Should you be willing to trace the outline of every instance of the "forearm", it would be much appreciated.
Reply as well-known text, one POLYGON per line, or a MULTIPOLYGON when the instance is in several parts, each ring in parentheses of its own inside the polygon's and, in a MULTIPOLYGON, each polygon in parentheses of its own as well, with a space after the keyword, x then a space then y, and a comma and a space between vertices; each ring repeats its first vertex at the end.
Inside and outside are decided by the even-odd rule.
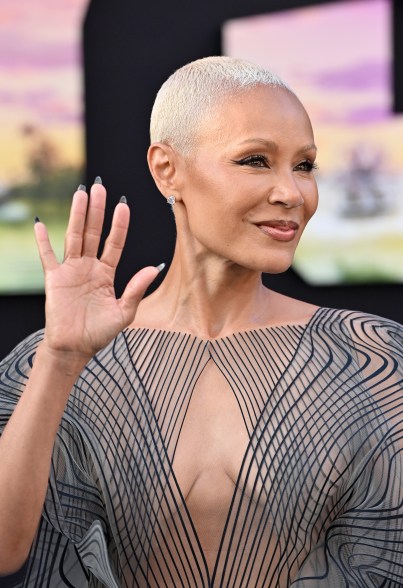
POLYGON ((39 346, 32 370, 24 392, 0 439, 0 574, 12 573, 23 564, 27 556, 36 532, 43 507, 48 481, 52 452, 57 431, 71 389, 85 362, 80 358, 69 355, 52 354, 43 344, 39 346))
POLYGON ((97 256, 104 218, 106 192, 99 177, 91 190, 91 199, 81 184, 74 195, 65 240, 64 260, 59 264, 52 248, 45 224, 35 222, 35 235, 45 275, 46 303, 46 337, 39 347, 28 382, 19 402, 0 439, 0 574, 10 573, 19 568, 27 557, 38 526, 47 488, 52 452, 57 431, 71 388, 84 366, 95 353, 107 345, 125 328, 133 322, 140 299, 164 265, 144 268, 135 274, 118 300, 114 294, 114 276, 126 238, 130 214, 127 204, 123 200, 116 206, 110 231, 99 260, 97 256))

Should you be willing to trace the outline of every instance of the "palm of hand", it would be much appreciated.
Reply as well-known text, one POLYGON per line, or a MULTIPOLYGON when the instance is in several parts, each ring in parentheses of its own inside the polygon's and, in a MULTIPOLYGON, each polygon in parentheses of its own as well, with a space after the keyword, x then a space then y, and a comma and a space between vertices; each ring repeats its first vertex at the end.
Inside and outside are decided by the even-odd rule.
POLYGON ((49 241, 45 226, 41 222, 35 225, 36 238, 45 275, 46 307, 46 319, 45 340, 48 347, 56 352, 73 352, 88 359, 108 343, 124 328, 133 321, 138 304, 146 289, 159 271, 152 267, 145 268, 136 274, 129 283, 120 299, 116 299, 114 288, 114 275, 123 249, 129 222, 129 210, 126 204, 120 204, 116 207, 111 229, 100 259, 96 256, 99 245, 104 215, 106 193, 102 185, 94 185, 91 191, 90 204, 84 191, 79 191, 74 195, 65 244, 65 260, 59 264, 56 259, 49 241))
POLYGON ((74 350, 90 356, 109 342, 121 330, 127 326, 127 320, 115 296, 112 270, 97 259, 85 258, 78 259, 68 259, 60 266, 46 275, 46 291, 47 295, 46 314, 52 317, 47 334, 48 342, 56 349, 74 350))

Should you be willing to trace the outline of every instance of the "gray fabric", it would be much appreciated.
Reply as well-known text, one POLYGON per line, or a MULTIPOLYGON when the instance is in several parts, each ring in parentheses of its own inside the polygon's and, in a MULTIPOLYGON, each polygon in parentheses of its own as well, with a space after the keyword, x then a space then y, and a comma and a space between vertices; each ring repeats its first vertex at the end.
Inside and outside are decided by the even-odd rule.
MULTIPOLYGON (((87 365, 72 391, 55 445, 50 482, 41 523, 22 586, 127 587, 245 587, 342 588, 375 587, 396 588, 403 585, 403 328, 394 322, 358 312, 319 309, 307 325, 259 328, 210 341, 182 333, 145 329, 125 330, 87 365), (188 407, 201 374, 213 361, 238 401, 249 439, 228 513, 214 570, 208 568, 197 532, 171 466, 188 407)), ((0 366, 0 424, 4 426, 23 388, 42 334, 36 333, 20 344, 0 366)))

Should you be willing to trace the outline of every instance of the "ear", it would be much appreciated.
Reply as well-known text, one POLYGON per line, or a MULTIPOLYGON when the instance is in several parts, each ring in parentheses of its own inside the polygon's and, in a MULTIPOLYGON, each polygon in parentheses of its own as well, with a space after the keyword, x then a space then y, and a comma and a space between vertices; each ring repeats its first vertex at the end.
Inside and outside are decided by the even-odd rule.
POLYGON ((169 145, 159 142, 152 144, 148 150, 147 159, 150 171, 157 186, 161 193, 167 198, 175 190, 177 186, 177 154, 169 145))

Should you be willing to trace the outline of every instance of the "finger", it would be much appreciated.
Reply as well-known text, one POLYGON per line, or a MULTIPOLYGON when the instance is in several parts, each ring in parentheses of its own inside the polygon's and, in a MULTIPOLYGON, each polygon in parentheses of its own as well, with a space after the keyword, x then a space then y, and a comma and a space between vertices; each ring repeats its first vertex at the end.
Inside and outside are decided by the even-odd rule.
POLYGON ((96 257, 97 255, 101 236, 105 213, 106 191, 102 184, 93 184, 91 189, 84 231, 82 254, 91 257, 96 257))
POLYGON ((55 255, 49 240, 48 233, 45 225, 39 221, 36 221, 34 227, 35 237, 41 261, 44 272, 54 269, 59 266, 55 255))
POLYGON ((65 237, 64 250, 64 255, 65 259, 68 258, 80 257, 82 253, 83 237, 88 201, 88 196, 84 190, 77 190, 73 197, 70 213, 68 225, 65 237))
POLYGON ((149 266, 136 273, 127 285, 119 302, 123 317, 126 325, 129 325, 134 319, 137 307, 149 286, 159 274, 166 265, 162 264, 157 267, 149 266))
POLYGON ((114 212, 110 234, 106 240, 103 252, 100 260, 107 265, 115 269, 120 259, 125 242, 129 225, 130 215, 129 207, 123 203, 119 203, 116 207, 114 212))

